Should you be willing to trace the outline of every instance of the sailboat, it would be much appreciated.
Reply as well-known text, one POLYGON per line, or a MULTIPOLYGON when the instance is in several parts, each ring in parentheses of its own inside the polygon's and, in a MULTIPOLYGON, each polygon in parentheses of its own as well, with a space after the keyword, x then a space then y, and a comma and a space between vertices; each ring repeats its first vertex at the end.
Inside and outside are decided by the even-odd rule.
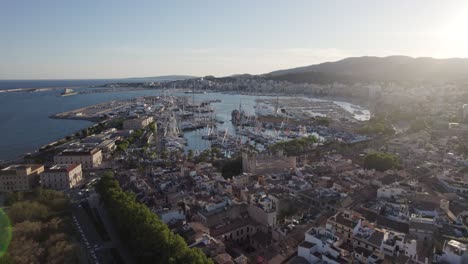
POLYGON ((215 130, 216 130, 215 127, 213 127, 207 126, 207 134, 202 136, 202 139, 209 140, 213 140, 217 138, 217 134, 215 130))

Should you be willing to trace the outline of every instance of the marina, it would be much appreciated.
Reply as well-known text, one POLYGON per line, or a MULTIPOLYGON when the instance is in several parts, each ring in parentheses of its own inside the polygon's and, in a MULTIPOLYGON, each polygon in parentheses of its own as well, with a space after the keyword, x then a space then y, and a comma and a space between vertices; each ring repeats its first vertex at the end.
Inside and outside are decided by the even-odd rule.
MULTIPOLYGON (((185 98, 183 104, 175 100, 173 110, 178 120, 178 126, 186 139, 185 151, 192 149, 202 151, 211 147, 214 136, 208 141, 206 136, 210 127, 221 133, 227 132, 226 140, 233 146, 239 136, 242 142, 248 141, 245 135, 236 135, 237 127, 231 122, 233 110, 241 110, 245 115, 250 117, 243 127, 259 126, 267 130, 265 138, 272 139, 270 128, 279 129, 282 121, 285 130, 291 130, 290 126, 296 121, 290 118, 285 123, 285 118, 268 116, 256 116, 256 110, 259 104, 257 100, 269 100, 274 103, 277 96, 259 96, 236 94, 213 93, 197 94, 187 94, 180 90, 145 90, 98 93, 79 93, 91 89, 98 90, 104 88, 73 88, 79 94, 72 96, 59 96, 63 88, 34 93, 0 93, 0 102, 4 106, 4 110, 1 114, 4 121, 0 126, 9 131, 1 145, 0 149, 9 151, 0 152, 0 159, 6 159, 33 151, 49 142, 56 141, 70 134, 77 132, 93 123, 100 122, 108 118, 114 118, 124 113, 134 104, 137 111, 144 113, 143 101, 135 99, 145 97, 152 98, 160 96, 185 98), (10 117, 22 107, 25 109, 17 120, 10 117), (35 127, 34 132, 27 128, 31 126, 35 127), (194 103, 199 106, 193 108, 194 103), (15 142, 14 146, 8 142, 15 142), (19 120, 27 121, 18 123, 19 120)), ((333 102, 346 110, 354 111, 347 102, 333 102)), ((228 143, 217 142, 218 146, 228 145, 228 143)), ((153 104, 152 110, 156 111, 158 105, 153 104)), ((366 118, 366 112, 357 118, 366 118)), ((257 141, 266 141, 258 136, 257 141)))
MULTIPOLYGON (((230 97, 216 98, 211 98, 224 95, 215 93, 210 94, 192 93, 188 96, 184 93, 177 93, 166 93, 156 96, 147 96, 124 100, 114 100, 53 115, 51 118, 85 120, 96 122, 118 119, 138 118, 144 116, 148 116, 153 118, 157 128, 158 145, 163 147, 167 152, 186 152, 193 149, 198 153, 207 149, 217 148, 226 156, 230 156, 247 146, 262 151, 276 143, 313 136, 321 142, 334 139, 346 142, 359 142, 368 138, 335 128, 317 125, 313 118, 324 117, 342 122, 357 122, 354 116, 355 112, 350 112, 334 102, 321 100, 299 100, 287 97, 256 97, 252 96, 247 100, 239 97, 239 105, 232 104, 233 109, 227 108, 224 100, 230 97)), ((354 110, 362 109, 355 105, 354 110)))

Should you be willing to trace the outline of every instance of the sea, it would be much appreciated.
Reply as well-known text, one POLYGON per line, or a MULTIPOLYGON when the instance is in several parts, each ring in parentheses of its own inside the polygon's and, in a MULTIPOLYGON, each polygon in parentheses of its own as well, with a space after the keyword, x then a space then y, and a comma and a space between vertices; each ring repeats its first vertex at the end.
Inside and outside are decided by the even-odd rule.
MULTIPOLYGON (((77 120, 62 120, 49 118, 51 115, 112 100, 118 100, 149 96, 161 95, 161 90, 146 90, 118 92, 89 93, 63 97, 59 96, 63 89, 32 92, 0 92, 0 161, 13 160, 34 151, 50 142, 58 140, 92 125, 92 122, 77 120)), ((232 134, 233 128, 230 123, 231 111, 242 105, 242 109, 248 114, 254 114, 255 101, 259 96, 217 93, 193 94, 196 102, 212 99, 218 99, 222 101, 213 105, 217 119, 225 122, 219 129, 228 129, 232 134)), ((21 88, 63 88, 72 87, 76 91, 80 91, 100 88, 95 86, 117 82, 115 79, 103 80, 97 80, 0 80, 0 90, 5 90, 21 88)), ((204 130, 188 132, 184 134, 188 141, 188 148, 203 150, 209 146, 209 142, 201 139, 204 130)), ((351 103, 334 101, 348 111, 354 111, 351 103)), ((366 119, 368 115, 367 109, 362 116, 356 116, 361 120, 366 119)), ((172 93, 176 96, 189 96, 183 93, 172 93)), ((128 82, 139 82, 134 79, 127 79, 128 82)))

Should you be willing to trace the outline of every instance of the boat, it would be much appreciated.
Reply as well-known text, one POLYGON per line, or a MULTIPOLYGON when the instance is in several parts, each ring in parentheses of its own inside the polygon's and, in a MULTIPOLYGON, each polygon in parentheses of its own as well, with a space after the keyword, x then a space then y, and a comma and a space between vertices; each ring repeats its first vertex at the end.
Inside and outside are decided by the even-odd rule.
POLYGON ((208 131, 207 134, 202 136, 202 139, 207 140, 214 140, 218 138, 218 136, 216 132, 215 128, 208 127, 208 131))
POLYGON ((64 90, 65 91, 61 93, 61 96, 68 96, 75 95, 78 93, 76 92, 72 89, 71 88, 67 88, 64 90))

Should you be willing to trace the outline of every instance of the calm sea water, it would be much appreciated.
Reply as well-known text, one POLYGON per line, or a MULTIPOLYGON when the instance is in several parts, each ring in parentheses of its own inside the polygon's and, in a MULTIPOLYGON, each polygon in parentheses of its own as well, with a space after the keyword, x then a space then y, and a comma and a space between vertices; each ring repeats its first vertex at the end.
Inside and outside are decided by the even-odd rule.
POLYGON ((97 80, 0 80, 0 90, 8 89, 25 88, 43 88, 66 87, 77 87, 75 86, 85 87, 101 85, 108 83, 114 82, 117 80, 107 80, 99 79, 97 80))
POLYGON ((86 121, 66 120, 59 120, 47 118, 51 115, 61 112, 116 99, 125 99, 148 95, 156 95, 157 91, 140 91, 109 93, 103 93, 87 94, 64 97, 57 96, 62 92, 58 90, 54 91, 29 93, 0 93, 0 160, 7 160, 16 158, 24 153, 31 152, 44 145, 80 130, 92 124, 86 121))
MULTIPOLYGON (((52 90, 54 91, 37 92, 0 93, 0 160, 9 160, 14 159, 26 153, 35 151, 40 147, 50 142, 57 140, 91 125, 91 123, 86 121, 49 119, 49 116, 54 114, 111 100, 127 99, 152 95, 160 95, 160 91, 154 90, 107 93, 80 94, 74 96, 60 97, 61 90, 52 90)), ((233 128, 230 122, 231 110, 240 108, 238 104, 242 104, 242 109, 253 115, 256 96, 223 94, 217 93, 209 93, 205 94, 195 94, 195 101, 214 99, 219 99, 223 102, 212 104, 216 111, 216 118, 225 122, 218 130, 227 128, 231 133, 233 128)), ((25 86, 31 81, 19 81, 13 84, 9 81, 0 81, 0 89, 50 87, 63 87, 65 82, 67 86, 85 86, 74 90, 91 89, 87 86, 100 84, 90 80, 85 81, 92 82, 85 85, 81 81, 52 81, 54 83, 43 81, 39 84, 30 82, 29 86, 25 86), (7 86, 5 82, 10 82, 7 86)), ((200 136, 206 131, 200 130, 184 134, 188 141, 188 148, 203 149, 209 147, 209 142, 200 139, 200 136)), ((345 108, 351 108, 349 103, 339 103, 345 108)), ((188 96, 185 94, 173 94, 180 96, 188 96)))
POLYGON ((84 87, 97 86, 106 84, 119 82, 119 83, 142 82, 149 82, 153 81, 158 82, 166 79, 163 77, 157 77, 153 79, 151 78, 141 78, 121 79, 89 79, 67 80, 0 80, 0 90, 12 89, 21 88, 46 88, 69 87, 84 87))

